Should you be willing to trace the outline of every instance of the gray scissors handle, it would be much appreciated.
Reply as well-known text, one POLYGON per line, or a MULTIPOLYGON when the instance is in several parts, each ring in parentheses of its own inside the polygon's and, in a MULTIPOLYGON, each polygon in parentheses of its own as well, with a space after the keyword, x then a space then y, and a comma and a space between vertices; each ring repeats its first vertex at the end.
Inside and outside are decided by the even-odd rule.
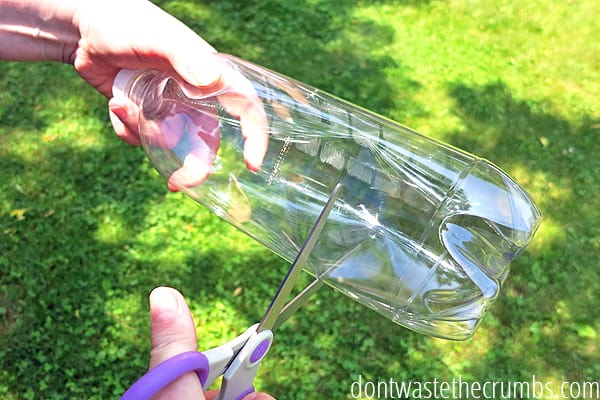
POLYGON ((255 332, 249 339, 223 375, 220 392, 216 400, 240 400, 246 395, 255 391, 254 384, 254 380, 259 367, 262 360, 266 355, 273 341, 273 335, 271 330, 264 330, 259 332, 255 332))

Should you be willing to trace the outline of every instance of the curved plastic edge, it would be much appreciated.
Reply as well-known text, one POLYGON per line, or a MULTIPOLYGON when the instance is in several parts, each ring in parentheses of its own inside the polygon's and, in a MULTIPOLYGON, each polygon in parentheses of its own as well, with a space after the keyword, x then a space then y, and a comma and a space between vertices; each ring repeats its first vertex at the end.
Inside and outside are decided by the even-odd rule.
POLYGON ((163 362, 149 371, 133 384, 123 395, 120 400, 145 400, 150 398, 167 385, 179 377, 186 373, 194 371, 197 373, 202 385, 204 385, 208 376, 210 368, 209 362, 206 356, 202 353, 193 351, 179 354, 163 362))

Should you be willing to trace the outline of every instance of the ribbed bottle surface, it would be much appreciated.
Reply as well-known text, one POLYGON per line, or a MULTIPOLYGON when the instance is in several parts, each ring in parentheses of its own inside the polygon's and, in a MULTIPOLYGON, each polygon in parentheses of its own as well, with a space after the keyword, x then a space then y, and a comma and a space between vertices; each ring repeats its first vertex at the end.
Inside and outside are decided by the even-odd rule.
POLYGON ((235 88, 221 88, 218 93, 199 93, 172 76, 149 71, 130 88, 129 95, 141 104, 141 136, 146 153, 159 172, 167 179, 180 169, 189 155, 210 165, 210 174, 204 183, 178 188, 288 261, 294 259, 334 186, 340 181, 343 187, 318 243, 311 255, 307 271, 344 293, 405 327, 430 335, 453 339, 465 339, 472 335, 489 305, 495 298, 508 273, 510 263, 529 243, 537 227, 540 215, 532 200, 512 179, 488 162, 425 137, 407 128, 299 82, 230 56, 223 56, 232 68, 250 82, 264 109, 268 122, 269 146, 258 172, 249 172, 243 160, 244 143, 238 115, 232 115, 230 107, 223 106, 223 95, 235 94, 235 88))

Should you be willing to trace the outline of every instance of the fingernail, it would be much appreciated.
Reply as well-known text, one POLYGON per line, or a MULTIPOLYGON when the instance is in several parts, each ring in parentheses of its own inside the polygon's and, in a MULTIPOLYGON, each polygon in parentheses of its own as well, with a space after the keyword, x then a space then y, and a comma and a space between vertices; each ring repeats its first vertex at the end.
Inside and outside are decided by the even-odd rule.
POLYGON ((178 312, 179 307, 177 298, 171 289, 163 287, 155 288, 150 295, 150 304, 152 319, 153 322, 159 322, 172 319, 178 312))
POLYGON ((121 134, 124 131, 125 127, 119 116, 119 110, 121 110, 117 107, 109 107, 109 116, 110 120, 113 125, 114 129, 117 134, 121 134))
POLYGON ((244 146, 244 160, 246 164, 247 169, 252 172, 256 173, 260 170, 264 157, 265 152, 266 154, 266 148, 264 151, 256 146, 256 142, 255 144, 254 141, 247 140, 244 146))
POLYGON ((256 160, 250 160, 246 159, 245 161, 247 169, 251 172, 254 173, 258 173, 260 169, 261 163, 256 160))
POLYGON ((125 111, 122 106, 109 102, 109 110, 117 116, 118 118, 123 119, 124 119, 126 115, 125 111))

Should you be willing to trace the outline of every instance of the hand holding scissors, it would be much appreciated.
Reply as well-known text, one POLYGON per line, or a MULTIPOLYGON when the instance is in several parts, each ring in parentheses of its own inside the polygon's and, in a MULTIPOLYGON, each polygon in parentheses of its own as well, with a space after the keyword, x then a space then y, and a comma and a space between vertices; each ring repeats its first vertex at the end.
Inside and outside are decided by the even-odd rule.
POLYGON ((270 348, 273 338, 273 330, 277 329, 293 312, 297 310, 320 285, 322 281, 316 280, 288 303, 285 303, 322 230, 340 189, 339 184, 334 190, 310 232, 304 244, 280 286, 276 294, 260 322, 252 326, 235 339, 223 345, 203 352, 191 351, 180 353, 164 361, 153 368, 129 388, 120 400, 142 400, 149 399, 178 378, 193 371, 204 389, 210 386, 219 376, 223 377, 220 391, 216 400, 240 400, 254 391, 253 383, 260 363, 270 348))

